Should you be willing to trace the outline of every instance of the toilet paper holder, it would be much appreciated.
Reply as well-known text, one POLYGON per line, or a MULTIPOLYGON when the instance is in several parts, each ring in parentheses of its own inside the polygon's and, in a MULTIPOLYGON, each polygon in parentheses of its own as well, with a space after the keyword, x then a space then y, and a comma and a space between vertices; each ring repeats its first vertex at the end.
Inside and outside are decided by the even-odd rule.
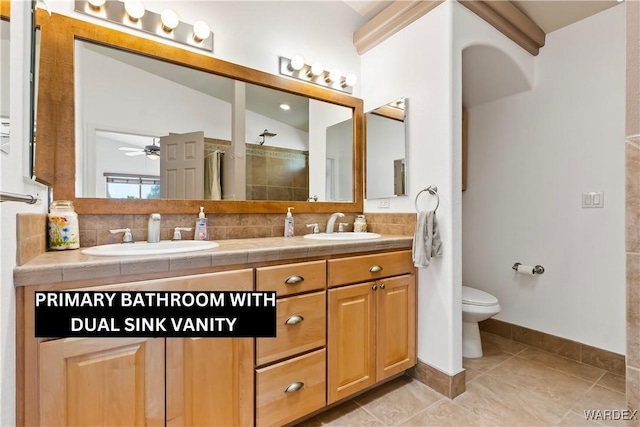
MULTIPOLYGON (((543 274, 545 270, 543 266, 539 265, 537 265, 533 267, 533 274, 543 274)), ((521 263, 517 262, 512 266, 512 269, 516 271, 518 270, 518 266, 522 265, 521 263)))

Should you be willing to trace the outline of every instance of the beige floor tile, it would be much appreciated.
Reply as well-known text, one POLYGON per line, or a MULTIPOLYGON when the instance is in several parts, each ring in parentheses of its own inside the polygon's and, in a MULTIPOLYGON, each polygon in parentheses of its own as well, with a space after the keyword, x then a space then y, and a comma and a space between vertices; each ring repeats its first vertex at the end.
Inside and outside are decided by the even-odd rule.
POLYGON ((466 383, 468 383, 483 374, 481 372, 473 369, 467 368, 465 368, 465 379, 466 383))
POLYGON ((571 427, 594 426, 601 426, 602 424, 591 420, 587 420, 583 413, 578 413, 573 411, 569 411, 569 413, 563 418, 561 422, 556 425, 559 427, 571 427))
POLYGON ((531 361, 515 356, 493 369, 486 374, 492 376, 524 390, 529 390, 551 398, 558 404, 566 409, 571 409, 584 395, 589 389, 593 383, 572 376, 560 371, 552 369, 531 361))
POLYGON ((490 345, 510 354, 517 354, 522 351, 529 347, 525 344, 521 343, 493 334, 487 332, 481 331, 481 339, 483 346, 490 345))
POLYGON ((342 404, 315 416, 296 425, 296 427, 316 427, 323 426, 346 427, 380 427, 385 425, 351 400, 342 404))
POLYGON ((529 391, 500 380, 489 375, 485 375, 468 384, 466 392, 455 399, 455 403, 470 411, 476 416, 488 421, 490 425, 525 426, 551 426, 557 423, 563 418, 567 411, 551 398, 542 394, 529 391))
POLYGON ((423 410, 434 403, 443 398, 443 396, 437 392, 421 383, 407 376, 402 376, 353 399, 359 405, 386 425, 397 425, 402 421, 423 410))
POLYGON ((402 426, 412 427, 425 426, 446 426, 455 427, 476 426, 491 425, 487 422, 484 422, 477 416, 448 399, 445 398, 428 407, 428 408, 400 424, 402 426))
POLYGON ((624 426, 628 424, 623 420, 614 418, 619 418, 623 415, 621 411, 626 410, 626 399, 624 394, 595 384, 572 409, 580 414, 587 410, 603 410, 601 411, 611 410, 615 412, 610 416, 604 416, 610 419, 595 419, 600 423, 604 425, 619 426, 624 426))
POLYGON ((597 385, 608 388, 621 393, 626 393, 626 380, 624 376, 617 375, 609 372, 606 372, 602 378, 597 382, 597 385))
POLYGON ((513 355, 503 351, 498 348, 491 345, 483 345, 483 356, 480 358, 463 358, 463 364, 464 368, 482 372, 486 372, 494 368, 513 356, 513 355))
POLYGON ((538 349, 530 347, 518 354, 519 357, 539 363, 561 371, 573 376, 592 382, 599 380, 606 372, 605 370, 589 365, 588 365, 538 349))

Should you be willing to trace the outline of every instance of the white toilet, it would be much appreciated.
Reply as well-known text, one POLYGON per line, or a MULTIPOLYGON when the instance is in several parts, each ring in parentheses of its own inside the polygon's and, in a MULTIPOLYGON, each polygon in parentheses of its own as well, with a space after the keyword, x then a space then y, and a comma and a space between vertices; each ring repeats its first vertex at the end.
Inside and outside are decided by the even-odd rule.
POLYGON ((462 338, 462 349, 463 357, 468 358, 479 358, 483 355, 478 323, 492 317, 500 312, 500 307, 498 299, 494 296, 488 293, 472 287, 462 286, 462 319, 463 323, 462 338))

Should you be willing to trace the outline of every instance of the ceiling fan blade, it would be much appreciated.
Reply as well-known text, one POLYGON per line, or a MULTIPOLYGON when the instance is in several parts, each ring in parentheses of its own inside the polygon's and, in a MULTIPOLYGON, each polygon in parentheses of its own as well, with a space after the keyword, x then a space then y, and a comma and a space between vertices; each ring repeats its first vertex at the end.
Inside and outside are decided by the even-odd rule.
POLYGON ((119 147, 118 149, 122 151, 130 151, 141 152, 145 150, 141 148, 125 147, 119 147))
POLYGON ((127 156, 134 156, 143 155, 146 153, 143 151, 133 151, 129 152, 125 152, 124 154, 127 156))

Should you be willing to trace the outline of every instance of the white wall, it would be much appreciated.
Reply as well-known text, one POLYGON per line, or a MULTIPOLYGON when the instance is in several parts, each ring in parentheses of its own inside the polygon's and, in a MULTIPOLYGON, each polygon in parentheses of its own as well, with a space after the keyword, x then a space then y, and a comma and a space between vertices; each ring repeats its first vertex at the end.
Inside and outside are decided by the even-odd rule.
MULTIPOLYGON (((420 360, 452 375, 462 370, 461 357, 460 268, 457 264, 460 258, 460 221, 454 217, 454 212, 459 209, 460 179, 456 177, 456 158, 460 157, 460 150, 450 142, 455 139, 454 124, 461 114, 455 112, 452 90, 453 83, 452 30, 454 4, 446 1, 429 13, 362 56, 362 90, 366 112, 401 97, 409 97, 408 128, 409 139, 408 160, 408 197, 392 198, 389 212, 415 212, 413 198, 420 189, 432 184, 438 185, 441 203, 437 213, 443 242, 443 255, 433 261, 430 267, 419 271, 418 290, 418 356, 420 360)), ((365 212, 376 211, 376 201, 368 201, 365 206, 365 212)))
POLYGON ((625 53, 624 8, 621 4, 592 17, 551 33, 535 62, 535 88, 530 91, 469 108, 469 153, 468 188, 463 197, 463 283, 485 290, 499 298, 502 310, 497 319, 570 339, 625 355, 624 178, 624 127, 625 53), (581 209, 581 193, 585 191, 605 191, 604 209, 581 209), (544 265, 546 272, 538 277, 517 276, 511 268, 515 262, 544 265))
MULTIPOLYGON (((10 154, 0 153, 0 190, 13 193, 38 194, 46 200, 46 189, 26 178, 29 174, 28 163, 28 134, 29 124, 28 105, 29 83, 28 79, 29 59, 29 44, 30 34, 27 26, 30 18, 29 2, 11 1, 11 9, 9 91, 9 104, 11 123, 10 154)), ((5 426, 15 425, 15 293, 13 285, 13 269, 16 264, 16 214, 20 212, 44 212, 46 208, 45 204, 34 205, 12 202, 0 203, 0 338, 3 347, 0 353, 0 425, 5 426)))

